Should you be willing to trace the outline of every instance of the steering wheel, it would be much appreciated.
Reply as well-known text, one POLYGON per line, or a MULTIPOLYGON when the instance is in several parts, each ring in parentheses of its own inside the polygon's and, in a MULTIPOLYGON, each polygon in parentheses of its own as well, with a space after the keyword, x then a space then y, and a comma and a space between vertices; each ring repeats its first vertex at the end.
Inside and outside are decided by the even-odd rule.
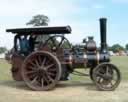
POLYGON ((69 41, 68 42, 68 38, 67 40, 63 35, 56 35, 49 37, 49 39, 45 41, 45 42, 42 46, 42 48, 48 46, 46 47, 50 48, 51 51, 55 52, 61 48, 65 49, 69 49, 72 48, 72 47, 69 41))

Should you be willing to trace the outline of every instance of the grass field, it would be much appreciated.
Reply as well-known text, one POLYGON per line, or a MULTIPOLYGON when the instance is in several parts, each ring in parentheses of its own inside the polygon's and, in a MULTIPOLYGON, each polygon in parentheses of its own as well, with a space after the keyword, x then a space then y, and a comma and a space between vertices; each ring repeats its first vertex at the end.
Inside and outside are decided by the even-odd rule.
POLYGON ((60 83, 55 89, 50 91, 44 92, 40 92, 32 91, 22 82, 16 82, 12 80, 10 70, 10 65, 5 62, 7 61, 1 60, 0 61, 0 102, 114 102, 112 101, 119 102, 128 102, 128 68, 127 70, 128 62, 128 57, 123 57, 119 56, 121 57, 112 57, 112 64, 113 62, 116 66, 117 65, 121 72, 122 76, 122 80, 120 86, 114 91, 107 92, 97 91, 96 87, 95 86, 89 78, 89 77, 84 78, 86 77, 71 76, 71 80, 69 81, 60 83))
POLYGON ((122 75, 122 79, 123 81, 127 81, 128 79, 128 57, 126 56, 119 56, 117 57, 116 55, 115 57, 111 57, 113 58, 111 59, 113 64, 115 64, 120 70, 122 75))
MULTIPOLYGON (((119 57, 115 56, 111 58, 113 64, 114 64, 120 69, 122 76, 122 80, 128 80, 128 57, 126 56, 117 56, 119 57)), ((8 63, 7 64, 5 60, 0 60, 0 74, 1 72, 0 76, 0 80, 12 80, 10 72, 10 67, 11 67, 8 63)), ((78 81, 83 79, 83 77, 78 77, 74 76, 73 75, 72 80, 78 80, 78 81)), ((83 69, 82 71, 84 71, 83 69)))

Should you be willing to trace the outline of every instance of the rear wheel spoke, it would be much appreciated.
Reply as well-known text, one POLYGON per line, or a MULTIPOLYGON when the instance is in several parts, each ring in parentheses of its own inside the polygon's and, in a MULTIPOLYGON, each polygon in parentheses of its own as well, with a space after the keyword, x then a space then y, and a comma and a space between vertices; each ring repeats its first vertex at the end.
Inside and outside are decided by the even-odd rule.
POLYGON ((48 75, 53 76, 55 76, 55 73, 48 72, 48 75))
POLYGON ((56 72, 58 70, 56 68, 52 68, 47 70, 50 72, 56 72))
POLYGON ((32 66, 37 67, 37 65, 31 61, 32 62, 29 62, 32 66))
POLYGON ((54 83, 54 79, 48 75, 47 74, 48 79, 53 83, 54 83))
POLYGON ((38 71, 27 71, 29 72, 24 73, 28 75, 29 74, 34 74, 38 71))
POLYGON ((43 76, 44 80, 47 84, 48 86, 50 83, 48 79, 48 78, 45 77, 47 76, 43 76))
POLYGON ((31 84, 35 84, 37 81, 38 76, 36 76, 31 82, 31 84))
POLYGON ((41 60, 41 56, 38 56, 38 59, 40 66, 42 62, 41 60))
POLYGON ((31 75, 27 75, 29 80, 32 79, 38 75, 35 74, 29 74, 31 75))
POLYGON ((36 70, 38 68, 31 66, 29 66, 28 69, 30 68, 32 70, 36 70))
POLYGON ((41 65, 42 66, 44 66, 46 61, 46 57, 45 56, 41 65))
POLYGON ((40 67, 39 63, 37 59, 35 59, 35 62, 38 69, 40 67))
POLYGON ((56 64, 51 64, 47 66, 46 65, 45 69, 48 69, 54 66, 56 64))
POLYGON ((42 77, 41 82, 41 87, 44 87, 44 79, 42 77))

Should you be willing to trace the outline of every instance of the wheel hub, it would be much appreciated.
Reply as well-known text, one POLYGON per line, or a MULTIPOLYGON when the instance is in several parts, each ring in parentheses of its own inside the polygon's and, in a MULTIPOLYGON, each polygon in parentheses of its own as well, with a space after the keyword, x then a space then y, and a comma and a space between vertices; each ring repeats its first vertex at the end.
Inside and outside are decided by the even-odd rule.
POLYGON ((105 74, 104 77, 105 80, 108 80, 112 79, 112 75, 108 74, 105 74))
POLYGON ((40 68, 37 72, 39 75, 40 76, 44 76, 42 75, 46 74, 46 70, 40 68))

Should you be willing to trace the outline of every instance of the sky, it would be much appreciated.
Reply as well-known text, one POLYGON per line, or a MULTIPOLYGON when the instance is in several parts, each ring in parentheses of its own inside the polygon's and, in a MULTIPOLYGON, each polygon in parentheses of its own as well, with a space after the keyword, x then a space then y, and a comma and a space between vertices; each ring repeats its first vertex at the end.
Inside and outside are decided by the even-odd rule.
POLYGON ((66 35, 70 42, 76 44, 81 43, 83 39, 89 36, 94 36, 95 42, 96 40, 97 45, 100 45, 99 18, 104 17, 108 18, 107 19, 107 42, 109 46, 119 43, 123 46, 128 42, 128 0, 0 0, 0 46, 5 46, 9 49, 13 47, 13 37, 15 36, 10 33, 6 33, 6 29, 8 28, 25 27, 25 25, 28 21, 32 19, 33 16, 39 14, 43 14, 49 17, 50 21, 48 25, 53 26, 70 25, 72 28, 72 34, 66 35))

